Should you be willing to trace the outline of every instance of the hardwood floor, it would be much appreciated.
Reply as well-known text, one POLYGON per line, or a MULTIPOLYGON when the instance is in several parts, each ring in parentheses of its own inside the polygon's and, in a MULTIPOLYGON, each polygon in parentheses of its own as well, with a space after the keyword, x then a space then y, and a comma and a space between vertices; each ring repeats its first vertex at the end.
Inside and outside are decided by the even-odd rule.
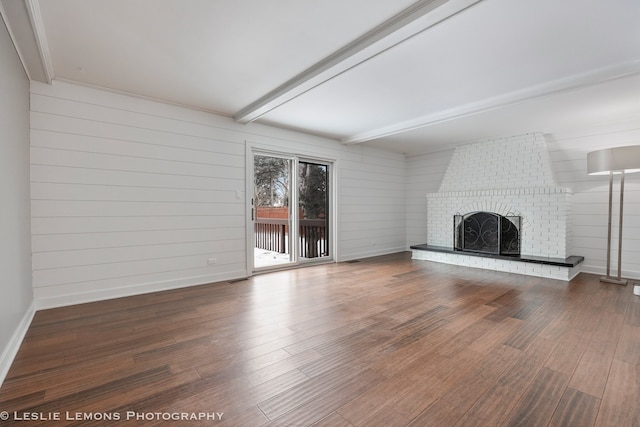
POLYGON ((640 418, 640 297, 633 297, 632 288, 600 283, 597 276, 581 274, 570 283, 410 260, 406 253, 347 263, 323 265, 256 276, 244 281, 214 284, 38 312, 0 393, 0 411, 7 411, 11 419, 2 425, 112 425, 359 426, 639 426, 640 418), (17 422, 14 418, 57 416, 60 421, 38 420, 17 422), (182 416, 200 418, 185 423, 162 419, 182 416))

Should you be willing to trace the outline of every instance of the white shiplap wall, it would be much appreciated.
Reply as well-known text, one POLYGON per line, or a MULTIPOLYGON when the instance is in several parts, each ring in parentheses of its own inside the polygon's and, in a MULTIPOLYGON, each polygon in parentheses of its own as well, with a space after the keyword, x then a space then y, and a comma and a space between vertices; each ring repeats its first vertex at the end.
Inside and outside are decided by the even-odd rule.
POLYGON ((454 150, 452 149, 444 151, 407 157, 407 175, 406 198, 407 224, 407 247, 418 244, 423 244, 427 242, 427 193, 437 192, 445 175, 454 150))
MULTIPOLYGON (((571 234, 569 238, 569 254, 585 256, 585 260, 581 271, 604 274, 606 262, 607 207, 608 199, 608 177, 587 176, 586 157, 588 152, 609 147, 640 144, 640 119, 631 119, 620 123, 586 129, 545 134, 545 138, 554 176, 559 186, 569 188, 573 193, 571 204, 571 234)), ((408 157, 407 200, 407 241, 409 245, 425 243, 427 232, 426 194, 437 191, 444 176, 453 151, 447 151, 408 157)), ((627 175, 625 187, 623 254, 623 275, 634 278, 640 278, 640 174, 627 175)), ((617 259, 617 210, 619 182, 616 178, 614 186, 614 214, 612 266, 615 270, 617 259)))
POLYGON ((155 290, 246 277, 245 189, 246 185, 246 143, 265 149, 335 160, 338 192, 338 260, 344 260, 403 250, 405 227, 403 198, 405 160, 403 156, 363 147, 350 147, 331 140, 254 124, 246 126, 217 115, 54 80, 53 86, 31 83, 31 168, 33 283, 35 297, 43 308, 155 290), (206 259, 217 258, 216 265, 206 265, 206 259))
MULTIPOLYGON (((606 259, 607 217, 608 201, 608 176, 587 176, 586 159, 588 152, 604 148, 629 145, 640 145, 640 118, 617 124, 597 127, 576 132, 559 132, 546 135, 547 145, 558 185, 573 189, 572 206, 572 253, 586 257, 582 270, 600 274, 605 273, 606 259)), ((622 270, 625 277, 640 279, 640 174, 631 174, 626 176, 624 198, 623 247, 622 270)), ((619 181, 617 177, 614 181, 614 193, 612 271, 614 275, 617 266, 619 181)))

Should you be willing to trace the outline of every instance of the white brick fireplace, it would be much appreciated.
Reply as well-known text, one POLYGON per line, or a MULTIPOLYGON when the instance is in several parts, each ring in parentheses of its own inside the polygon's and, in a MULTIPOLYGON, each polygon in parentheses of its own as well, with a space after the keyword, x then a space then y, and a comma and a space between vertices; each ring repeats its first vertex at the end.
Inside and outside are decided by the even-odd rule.
MULTIPOLYGON (((552 172, 543 134, 537 133, 481 142, 456 148, 438 192, 427 194, 427 246, 453 249, 454 239, 453 216, 480 211, 493 212, 504 216, 511 215, 520 216, 522 221, 520 233, 522 257, 558 259, 563 260, 570 256, 570 215, 571 191, 557 185, 552 172)), ((427 252, 414 250, 414 258, 560 279, 568 280, 579 272, 579 266, 569 267, 512 261, 508 259, 481 258, 460 253, 427 252)))

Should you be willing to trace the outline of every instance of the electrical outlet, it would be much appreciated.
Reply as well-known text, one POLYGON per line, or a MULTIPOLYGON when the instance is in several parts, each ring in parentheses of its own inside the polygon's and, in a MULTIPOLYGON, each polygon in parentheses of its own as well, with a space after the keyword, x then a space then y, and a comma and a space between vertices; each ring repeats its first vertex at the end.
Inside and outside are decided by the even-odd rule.
POLYGON ((217 259, 215 258, 208 258, 207 261, 207 265, 213 265, 217 263, 217 259))

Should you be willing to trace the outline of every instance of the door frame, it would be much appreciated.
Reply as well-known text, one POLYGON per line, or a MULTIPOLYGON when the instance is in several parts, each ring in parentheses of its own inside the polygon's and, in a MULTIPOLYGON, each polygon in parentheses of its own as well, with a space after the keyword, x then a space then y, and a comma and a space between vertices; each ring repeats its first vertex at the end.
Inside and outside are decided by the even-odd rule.
POLYGON ((274 149, 273 145, 246 140, 245 145, 246 173, 245 185, 246 227, 246 249, 247 257, 246 262, 247 276, 267 272, 286 269, 315 264, 336 262, 337 238, 337 178, 337 160, 314 155, 313 153, 303 152, 296 150, 287 151, 280 148, 274 149), (254 265, 254 219, 255 211, 252 203, 254 188, 254 155, 269 155, 293 160, 290 186, 296 190, 292 192, 289 206, 290 216, 290 227, 295 230, 299 230, 298 214, 292 214, 292 209, 298 206, 298 182, 297 171, 298 161, 318 162, 327 165, 329 213, 329 220, 327 224, 329 228, 329 246, 330 252, 329 256, 300 262, 298 255, 298 244, 297 239, 291 239, 290 251, 294 251, 294 261, 286 264, 256 269, 254 265))

